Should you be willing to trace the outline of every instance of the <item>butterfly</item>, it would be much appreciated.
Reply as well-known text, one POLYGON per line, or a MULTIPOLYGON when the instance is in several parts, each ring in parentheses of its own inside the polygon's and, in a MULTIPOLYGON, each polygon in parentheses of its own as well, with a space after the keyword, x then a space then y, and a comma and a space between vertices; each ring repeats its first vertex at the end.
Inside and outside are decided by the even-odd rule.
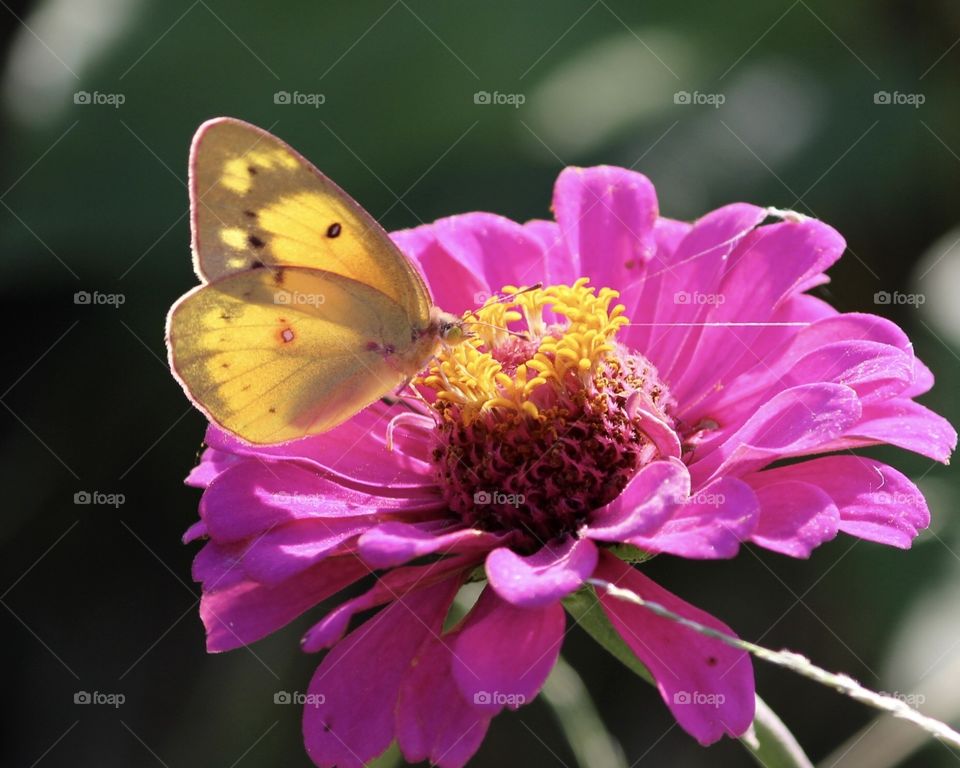
POLYGON ((190 399, 210 420, 242 440, 257 444, 274 444, 326 432, 422 372, 442 344, 456 344, 464 338, 462 319, 435 308, 426 282, 371 215, 301 155, 272 134, 235 118, 216 118, 201 125, 193 139, 189 162, 192 247, 195 270, 202 283, 177 301, 168 314, 166 337, 170 367, 190 399))

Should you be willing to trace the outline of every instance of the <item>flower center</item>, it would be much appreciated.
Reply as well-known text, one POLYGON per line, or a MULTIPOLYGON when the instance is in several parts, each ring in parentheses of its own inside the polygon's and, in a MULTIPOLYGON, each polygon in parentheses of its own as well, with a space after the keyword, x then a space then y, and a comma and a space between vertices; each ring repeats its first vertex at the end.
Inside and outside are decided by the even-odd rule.
POLYGON ((514 534, 517 544, 531 548, 581 527, 590 512, 614 499, 639 468, 664 452, 664 442, 651 425, 672 434, 671 400, 654 367, 642 356, 628 350, 615 340, 618 331, 629 322, 621 305, 610 306, 619 293, 604 287, 597 291, 583 277, 571 286, 558 285, 521 291, 509 285, 464 320, 470 335, 461 345, 444 347, 420 383, 435 393, 433 405, 439 416, 438 442, 433 455, 440 485, 452 510, 471 526, 514 534))

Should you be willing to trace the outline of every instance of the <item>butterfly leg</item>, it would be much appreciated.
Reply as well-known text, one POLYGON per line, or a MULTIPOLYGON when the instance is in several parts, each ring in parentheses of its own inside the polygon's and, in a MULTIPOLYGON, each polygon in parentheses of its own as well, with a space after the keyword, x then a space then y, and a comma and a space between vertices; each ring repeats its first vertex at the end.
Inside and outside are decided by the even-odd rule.
POLYGON ((413 394, 414 398, 422 404, 427 412, 430 412, 431 408, 430 403, 426 400, 421 392, 413 384, 413 377, 408 377, 400 387, 399 391, 407 389, 413 394))

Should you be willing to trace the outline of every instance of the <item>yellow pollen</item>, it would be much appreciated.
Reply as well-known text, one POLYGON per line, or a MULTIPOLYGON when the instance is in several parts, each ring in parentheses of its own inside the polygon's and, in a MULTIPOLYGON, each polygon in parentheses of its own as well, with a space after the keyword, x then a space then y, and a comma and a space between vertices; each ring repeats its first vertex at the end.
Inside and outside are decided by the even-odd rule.
POLYGON ((501 297, 492 297, 481 307, 463 318, 469 335, 463 344, 444 347, 419 383, 435 390, 438 401, 456 404, 467 424, 480 414, 495 409, 506 409, 540 419, 540 409, 534 400, 546 402, 544 386, 562 390, 573 384, 589 389, 594 389, 593 379, 601 362, 613 363, 614 338, 619 329, 629 323, 622 304, 610 305, 620 294, 608 288, 597 289, 587 285, 588 278, 580 278, 572 285, 556 285, 519 292, 516 286, 504 286, 501 297))

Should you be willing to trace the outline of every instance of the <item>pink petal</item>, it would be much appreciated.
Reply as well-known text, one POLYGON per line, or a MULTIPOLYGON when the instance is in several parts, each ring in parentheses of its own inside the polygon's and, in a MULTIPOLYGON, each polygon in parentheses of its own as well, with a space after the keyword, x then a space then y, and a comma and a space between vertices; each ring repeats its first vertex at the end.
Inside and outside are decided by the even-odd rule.
POLYGON ((267 584, 275 584, 283 581, 328 557, 343 550, 341 545, 361 535, 375 525, 376 521, 368 517, 321 519, 304 521, 271 529, 253 539, 246 547, 242 554, 241 563, 243 570, 255 580, 267 584))
MULTIPOLYGON (((312 653, 331 647, 341 639, 346 631, 352 618, 360 612, 394 601, 404 602, 408 595, 440 582, 457 581, 460 574, 480 563, 477 557, 462 556, 449 558, 422 566, 411 566, 392 569, 380 576, 374 586, 360 596, 347 601, 328 613, 325 617, 306 632, 301 642, 302 651, 312 653)), ((371 569, 365 566, 369 575, 371 569)))
MULTIPOLYGON (((501 291, 505 285, 529 285, 542 280, 545 274, 545 255, 540 240, 521 225, 509 219, 490 213, 476 212, 440 219, 433 225, 438 242, 451 259, 483 279, 488 293, 501 291)), ((483 297, 476 297, 470 306, 459 308, 444 307, 447 311, 458 312, 483 304, 483 297)), ((441 272, 432 272, 446 282, 451 277, 441 272)))
POLYGON ((625 409, 629 418, 638 422, 640 428, 652 442, 661 458, 672 457, 680 460, 682 454, 682 447, 675 429, 656 413, 653 405, 646 400, 645 396, 635 391, 628 397, 625 409))
POLYGON ((892 397, 903 391, 913 379, 913 358, 892 346, 866 341, 843 341, 823 346, 799 359, 783 380, 784 388, 801 384, 829 381, 846 385, 855 390, 863 404, 892 397))
POLYGON ((620 496, 604 507, 593 512, 589 522, 584 528, 584 535, 595 540, 621 542, 657 531, 672 517, 676 508, 685 503, 690 491, 690 479, 685 466, 677 459, 667 459, 653 462, 642 468, 630 481, 620 496))
MULTIPOLYGON (((842 255, 845 243, 837 232, 821 222, 810 219, 803 222, 783 222, 757 228, 741 241, 731 255, 727 273, 715 294, 723 300, 706 304, 707 311, 698 318, 709 324, 698 331, 696 343, 687 360, 692 361, 679 376, 669 376, 672 394, 681 401, 695 401, 718 380, 725 381, 728 373, 736 368, 741 357, 750 355, 752 341, 761 334, 762 326, 730 327, 729 323, 768 322, 779 306, 798 290, 799 286, 808 276, 822 271, 842 255)), ((705 290, 702 286, 693 285, 686 290, 705 290)))
POLYGON ((516 607, 500 599, 492 589, 486 588, 459 628, 452 643, 453 656, 452 669, 454 678, 463 696, 483 713, 494 715, 506 707, 514 710, 535 698, 555 663, 562 643, 565 621, 564 611, 559 601, 534 610, 516 607))
POLYGON ((859 419, 861 408, 855 392, 846 386, 835 384, 813 384, 796 387, 779 393, 761 406, 744 424, 721 445, 690 466, 691 475, 698 484, 712 477, 727 474, 740 474, 757 469, 777 459, 812 452, 835 439, 859 419))
POLYGON ((523 225, 526 231, 537 239, 544 253, 545 263, 545 273, 543 279, 544 285, 572 285, 579 277, 577 266, 571 258, 567 249, 560 227, 554 221, 538 220, 530 220, 523 225))
POLYGON ((933 387, 934 381, 934 376, 931 370, 921 361, 917 358, 914 358, 914 376, 910 387, 902 393, 904 396, 913 398, 926 393, 933 387))
MULTIPOLYGON (((783 359, 799 338, 814 324, 828 317, 835 316, 837 312, 821 301, 811 296, 795 295, 786 300, 770 317, 770 324, 757 328, 728 328, 735 337, 742 332, 750 333, 750 342, 742 346, 743 355, 724 372, 717 372, 709 386, 696 399, 680 402, 675 416, 686 423, 696 424, 705 419, 712 421, 722 420, 724 427, 712 433, 711 440, 720 439, 744 422, 753 412, 761 401, 783 388, 774 386, 790 367, 783 359)), ((678 371, 694 363, 691 357, 678 365, 678 371)))
POLYGON ((821 544, 835 538, 839 529, 840 513, 832 498, 816 485, 794 480, 787 480, 782 482, 767 484, 755 490, 760 503, 760 516, 751 540, 765 548, 798 558, 806 558, 821 544))
POLYGON ((657 246, 652 232, 659 213, 655 190, 649 180, 641 174, 612 166, 599 166, 591 168, 568 167, 560 173, 554 188, 553 209, 573 262, 579 267, 579 276, 588 277, 593 285, 599 287, 625 287, 636 277, 655 252, 657 246))
POLYGON ((194 581, 201 583, 204 591, 209 591, 218 588, 224 588, 244 580, 247 576, 240 565, 244 546, 242 541, 223 545, 209 539, 203 545, 193 560, 192 569, 192 577, 194 581))
POLYGON ((667 553, 691 559, 729 558, 736 555, 742 542, 748 540, 757 523, 759 507, 755 494, 747 484, 735 478, 726 477, 717 480, 700 489, 674 511, 674 515, 657 530, 641 536, 630 537, 627 541, 645 551, 667 553))
POLYGON ((368 569, 355 558, 348 556, 327 560, 283 582, 271 586, 263 585, 245 577, 239 569, 232 571, 240 578, 211 579, 208 587, 205 583, 200 605, 200 615, 207 632, 207 649, 211 652, 225 651, 249 644, 272 633, 307 611, 369 573, 368 569))
POLYGON ((206 488, 221 473, 233 464, 239 461, 239 457, 233 454, 220 451, 210 448, 204 450, 199 464, 191 470, 184 482, 191 487, 206 488))
POLYGON ((372 518, 380 512, 396 512, 408 510, 412 513, 442 508, 439 499, 414 501, 372 495, 340 485, 311 469, 290 462, 262 461, 246 459, 220 474, 203 495, 200 511, 212 537, 220 541, 234 541, 254 536, 286 523, 364 517, 372 518))
POLYGON ((674 325, 683 322, 700 322, 707 313, 709 305, 701 302, 694 294, 708 295, 718 293, 721 279, 731 253, 737 244, 766 217, 764 209, 746 204, 732 204, 711 212, 699 219, 678 246, 669 264, 651 264, 648 272, 655 274, 663 269, 662 286, 651 320, 657 324, 653 329, 650 346, 643 349, 644 353, 655 364, 662 375, 667 377, 686 345, 696 339, 701 331, 695 327, 674 325))
POLYGON ((453 678, 451 667, 452 655, 447 643, 443 639, 429 638, 423 645, 401 688, 396 711, 396 738, 407 763, 427 761, 442 768, 462 768, 480 746, 489 726, 490 718, 464 699, 453 678))
POLYGON ((675 259, 675 252, 692 227, 690 223, 661 217, 657 219, 654 228, 655 253, 644 271, 631 285, 617 288, 621 291, 621 300, 627 310, 625 314, 633 321, 633 325, 625 327, 619 335, 620 340, 632 349, 648 351, 651 346, 650 339, 655 330, 651 323, 656 317, 656 308, 661 296, 664 283, 669 283, 669 271, 675 259))
POLYGON ((250 445, 213 426, 207 429, 206 441, 212 447, 225 452, 268 460, 272 457, 298 460, 315 467, 339 483, 373 495, 415 497, 435 493, 432 465, 427 457, 409 455, 386 447, 386 427, 392 417, 408 410, 390 406, 378 401, 327 433, 277 445, 259 446, 250 445))
POLYGON ((203 520, 199 520, 190 526, 184 534, 182 538, 182 543, 188 544, 208 536, 208 532, 206 524, 203 520))
POLYGON ((857 456, 829 456, 762 471, 744 479, 756 488, 787 481, 798 481, 818 487, 830 496, 840 513, 839 530, 861 538, 901 548, 909 548, 914 538, 930 524, 930 514, 922 494, 912 482, 898 471, 877 461, 857 456))
POLYGON ((947 420, 918 403, 902 398, 864 406, 862 418, 847 431, 844 436, 827 449, 845 448, 880 443, 886 443, 909 450, 940 462, 947 463, 957 444, 957 432, 947 420))
POLYGON ((504 547, 495 549, 487 556, 485 567, 490 586, 501 598, 521 608, 539 608, 559 600, 581 587, 584 580, 590 577, 596 565, 598 554, 596 546, 588 539, 577 539, 569 536, 564 542, 547 544, 533 555, 523 557, 504 547))
POLYGON ((457 314, 477 306, 477 297, 492 292, 482 272, 473 270, 448 253, 438 240, 435 224, 427 224, 411 229, 393 232, 390 236, 404 254, 420 265, 423 272, 428 278, 434 303, 446 311, 457 314))
POLYGON ((864 340, 895 347, 905 352, 912 352, 912 345, 904 332, 895 324, 889 320, 880 316, 864 313, 843 313, 824 319, 804 331, 803 346, 798 350, 798 354, 805 354, 823 344, 843 340, 864 340))
MULTIPOLYGON (((704 746, 715 742, 725 734, 734 737, 742 735, 750 726, 754 717, 755 691, 752 665, 748 654, 654 614, 647 609, 607 595, 600 590, 600 602, 609 619, 630 648, 651 672, 663 699, 681 726, 704 746)), ((655 602, 680 615, 730 635, 735 635, 730 628, 710 615, 681 600, 614 556, 604 552, 597 573, 598 577, 637 594, 643 599, 655 602)))
POLYGON ((409 674, 411 663, 426 640, 439 634, 451 602, 459 586, 459 580, 451 579, 410 595, 401 602, 394 602, 352 632, 328 653, 313 676, 308 689, 311 699, 304 708, 303 729, 307 751, 314 763, 322 768, 361 768, 368 761, 382 753, 394 739, 395 708, 405 677, 409 674))
POLYGON ((438 553, 444 555, 453 552, 488 550, 497 545, 501 537, 491 533, 472 528, 461 528, 451 531, 449 524, 439 531, 435 523, 412 524, 387 522, 369 530, 358 540, 358 552, 372 568, 382 569, 392 567, 425 555, 438 553))
POLYGON ((680 245, 693 229, 694 225, 687 221, 676 220, 660 216, 655 223, 654 236, 656 247, 654 269, 658 270, 683 260, 682 254, 678 257, 680 245))
MULTIPOLYGON (((736 371, 741 377, 722 386, 722 377, 715 379, 716 393, 681 411, 682 417, 694 423, 713 414, 724 414, 727 423, 743 414, 744 419, 764 400, 774 393, 797 383, 807 383, 817 379, 839 381, 844 377, 858 378, 856 367, 847 364, 847 349, 855 355, 881 357, 891 361, 893 369, 887 392, 895 392, 902 387, 903 378, 911 379, 910 367, 916 370, 917 361, 913 358, 911 345, 901 330, 887 320, 871 315, 833 315, 822 318, 803 328, 791 328, 779 348, 757 347, 756 342, 771 334, 763 334, 749 347, 744 347, 743 364, 736 371), (825 348, 835 352, 836 360, 823 355, 825 348)), ((776 317, 775 320, 794 320, 794 317, 776 317)), ((883 369, 877 372, 882 380, 883 369)), ((854 386, 860 394, 862 387, 854 386)))

